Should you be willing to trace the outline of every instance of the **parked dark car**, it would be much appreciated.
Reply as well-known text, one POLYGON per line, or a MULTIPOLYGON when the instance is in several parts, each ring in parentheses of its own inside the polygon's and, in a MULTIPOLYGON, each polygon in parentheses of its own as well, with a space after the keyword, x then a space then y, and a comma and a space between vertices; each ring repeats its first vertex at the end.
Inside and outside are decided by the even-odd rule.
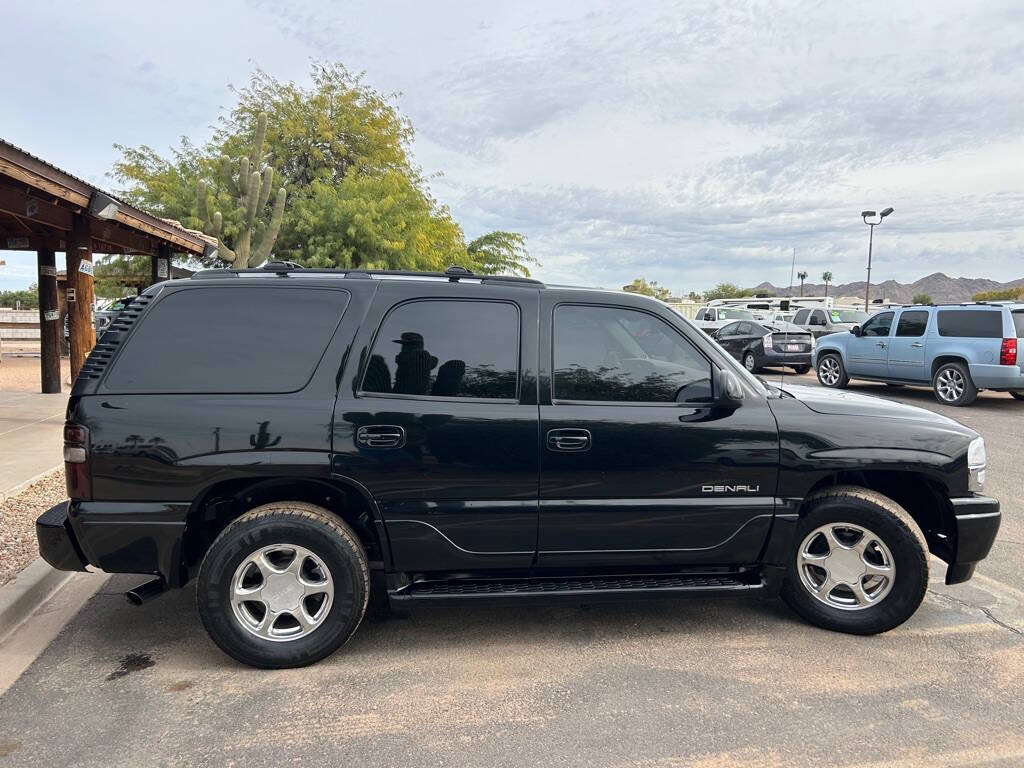
POLYGON ((981 494, 986 461, 983 438, 969 428, 920 408, 816 387, 772 387, 752 376, 707 336, 662 303, 636 294, 552 287, 524 278, 475 276, 457 267, 441 274, 314 270, 273 262, 260 269, 211 271, 151 286, 116 318, 79 373, 68 403, 64 453, 69 498, 36 521, 40 552, 55 568, 153 574, 156 578, 127 594, 136 603, 195 579, 200 619, 217 645, 236 659, 263 668, 314 663, 340 647, 359 626, 373 588, 394 604, 617 598, 776 592, 804 619, 833 630, 867 635, 892 629, 914 613, 928 586, 930 551, 947 562, 946 583, 965 582, 988 552, 1000 523, 999 502, 981 494))
POLYGON ((768 322, 743 321, 731 323, 709 334, 731 355, 743 364, 747 371, 757 374, 763 367, 790 367, 798 374, 808 373, 811 366, 811 354, 815 347, 815 339, 809 332, 791 323, 783 322, 768 322))

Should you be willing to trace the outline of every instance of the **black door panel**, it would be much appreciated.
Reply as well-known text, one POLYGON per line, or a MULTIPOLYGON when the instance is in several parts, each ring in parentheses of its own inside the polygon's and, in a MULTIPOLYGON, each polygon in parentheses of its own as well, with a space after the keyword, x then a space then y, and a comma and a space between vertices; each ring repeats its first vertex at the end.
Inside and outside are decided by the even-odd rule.
MULTIPOLYGON (((540 412, 542 433, 588 430, 591 440, 587 451, 541 451, 539 565, 745 564, 756 560, 772 522, 777 477, 778 441, 776 423, 764 399, 751 399, 735 410, 716 407, 687 381, 710 376, 713 367, 669 312, 654 322, 627 314, 621 320, 603 312, 558 315, 559 291, 548 291, 542 296, 541 351, 542 383, 540 412), (638 379, 629 363, 640 354, 651 360, 644 378, 638 379), (607 402, 557 399, 567 392, 597 399, 605 391, 607 402), (693 402, 672 402, 677 391, 694 393, 693 402), (560 333, 553 327, 565 316, 572 325, 569 333, 560 333), (564 356, 552 347, 561 342, 579 349, 564 356), (629 402, 626 398, 645 398, 650 402, 629 402)), ((623 313, 648 312, 622 307, 623 313)))
POLYGON ((395 569, 410 571, 530 567, 536 551, 539 436, 536 397, 536 291, 525 289, 492 289, 481 300, 467 299, 464 287, 437 282, 423 289, 411 303, 400 301, 409 294, 406 286, 383 284, 356 345, 363 371, 346 372, 335 413, 333 470, 337 475, 358 477, 378 506, 389 537, 395 569))

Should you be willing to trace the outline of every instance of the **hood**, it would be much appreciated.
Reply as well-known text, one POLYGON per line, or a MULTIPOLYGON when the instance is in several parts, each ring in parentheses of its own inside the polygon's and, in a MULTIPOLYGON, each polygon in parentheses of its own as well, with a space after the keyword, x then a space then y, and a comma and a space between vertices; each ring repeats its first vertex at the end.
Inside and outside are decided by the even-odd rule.
POLYGON ((818 413, 832 415, 846 415, 864 417, 881 417, 911 420, 956 427, 967 431, 967 428, 954 420, 923 408, 900 403, 874 396, 805 385, 795 385, 786 383, 780 388, 802 402, 809 408, 818 413))

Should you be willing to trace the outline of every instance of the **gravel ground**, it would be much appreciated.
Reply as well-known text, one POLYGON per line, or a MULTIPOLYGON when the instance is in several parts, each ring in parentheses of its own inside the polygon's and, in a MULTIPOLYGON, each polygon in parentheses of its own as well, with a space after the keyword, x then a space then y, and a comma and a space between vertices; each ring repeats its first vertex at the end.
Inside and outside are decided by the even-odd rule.
POLYGON ((38 554, 34 525, 36 518, 50 507, 64 499, 67 494, 62 470, 55 470, 13 496, 0 503, 0 585, 5 584, 30 563, 38 554))
MULTIPOLYGON (((0 364, 0 392, 20 391, 39 392, 41 387, 40 374, 40 359, 36 357, 10 357, 5 343, 5 353, 0 364)), ((70 388, 70 361, 66 359, 61 359, 61 383, 64 388, 70 388)))

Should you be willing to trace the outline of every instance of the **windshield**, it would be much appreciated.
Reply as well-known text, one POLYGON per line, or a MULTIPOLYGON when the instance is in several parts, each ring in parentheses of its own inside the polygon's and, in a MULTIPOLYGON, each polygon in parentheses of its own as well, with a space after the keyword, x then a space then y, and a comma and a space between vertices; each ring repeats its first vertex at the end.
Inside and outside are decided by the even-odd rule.
POLYGON ((740 309, 727 308, 725 309, 719 309, 719 319, 732 320, 751 320, 755 319, 752 313, 746 310, 740 309))
POLYGON ((832 309, 829 313, 833 323, 846 323, 861 324, 868 319, 869 315, 865 312, 860 310, 846 309, 832 309))

